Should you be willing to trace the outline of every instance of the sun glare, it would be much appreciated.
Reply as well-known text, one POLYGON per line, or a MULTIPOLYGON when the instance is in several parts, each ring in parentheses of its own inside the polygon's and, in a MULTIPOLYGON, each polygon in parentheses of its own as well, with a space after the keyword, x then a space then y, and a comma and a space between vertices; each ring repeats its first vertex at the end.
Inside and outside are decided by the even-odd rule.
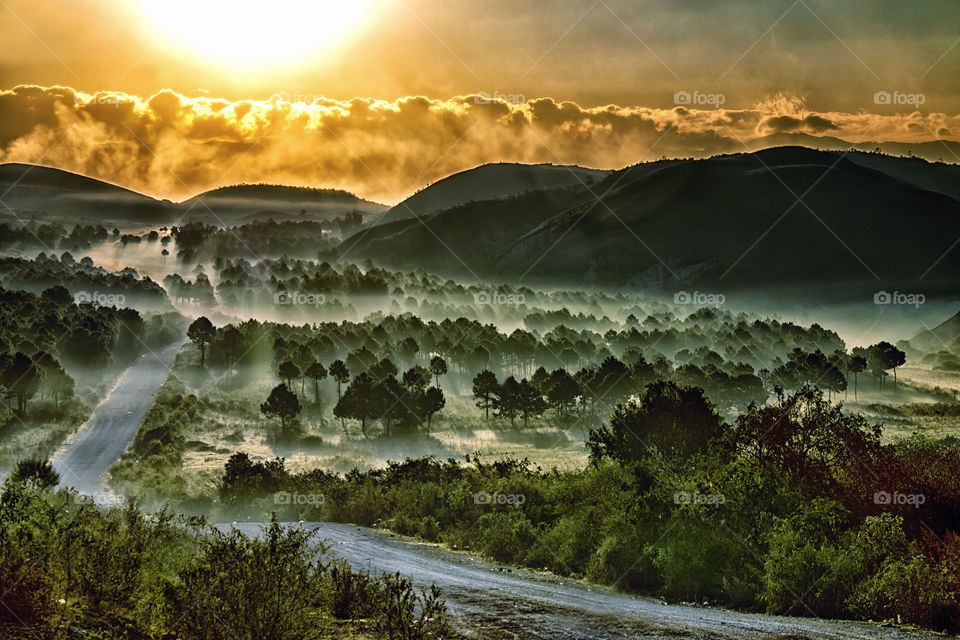
POLYGON ((185 53, 202 61, 246 68, 273 67, 300 63, 336 44, 361 20, 374 0, 138 0, 146 20, 156 35, 167 43, 176 43, 186 48, 185 53))

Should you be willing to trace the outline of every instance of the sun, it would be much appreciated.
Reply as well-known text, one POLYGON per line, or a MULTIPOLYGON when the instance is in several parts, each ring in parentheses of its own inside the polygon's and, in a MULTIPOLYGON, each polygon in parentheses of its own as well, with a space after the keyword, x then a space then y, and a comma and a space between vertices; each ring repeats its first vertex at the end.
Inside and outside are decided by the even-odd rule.
POLYGON ((169 47, 181 46, 185 55, 207 63, 249 69, 301 64, 335 44, 368 13, 372 0, 137 0, 144 18, 153 32, 169 47))

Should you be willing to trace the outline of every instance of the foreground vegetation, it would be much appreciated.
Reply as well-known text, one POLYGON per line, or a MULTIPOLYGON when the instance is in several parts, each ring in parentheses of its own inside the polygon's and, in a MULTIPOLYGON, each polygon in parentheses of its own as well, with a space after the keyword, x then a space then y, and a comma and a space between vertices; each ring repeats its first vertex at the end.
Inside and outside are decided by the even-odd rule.
POLYGON ((637 403, 617 406, 608 426, 590 432, 591 463, 586 469, 569 472, 533 470, 526 461, 506 460, 492 463, 470 458, 468 466, 426 458, 391 464, 384 469, 338 475, 318 470, 293 475, 280 460, 258 462, 239 452, 226 464, 214 510, 251 516, 286 505, 287 517, 324 518, 386 528, 510 562, 675 600, 709 601, 733 607, 804 616, 902 620, 937 629, 960 629, 960 446, 918 439, 887 446, 880 443, 880 427, 827 401, 819 390, 806 387, 770 406, 755 406, 728 426, 699 389, 660 380, 647 386, 637 403), (277 495, 323 496, 324 500, 288 500, 277 495))
POLYGON ((0 633, 38 633, 45 638, 75 637, 76 629, 90 630, 88 637, 107 639, 179 638, 185 640, 293 640, 335 638, 383 638, 411 640, 452 637, 445 618, 445 605, 437 589, 416 592, 409 580, 398 576, 375 577, 353 572, 348 564, 328 559, 322 545, 301 529, 283 527, 273 520, 260 538, 251 538, 237 531, 222 532, 207 525, 203 519, 184 519, 163 511, 147 515, 133 502, 119 509, 102 510, 76 494, 51 489, 58 479, 48 464, 37 461, 21 464, 4 485, 0 499, 0 583, 4 589, 0 620, 0 633))

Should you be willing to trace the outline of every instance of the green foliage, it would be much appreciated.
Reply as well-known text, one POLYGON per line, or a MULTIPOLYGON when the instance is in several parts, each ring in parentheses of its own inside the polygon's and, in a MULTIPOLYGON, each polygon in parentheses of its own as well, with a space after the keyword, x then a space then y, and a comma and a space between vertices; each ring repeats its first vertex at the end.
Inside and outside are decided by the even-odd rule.
POLYGON ((302 407, 295 393, 288 388, 286 384, 280 384, 275 387, 260 408, 262 413, 267 416, 279 417, 281 420, 281 429, 286 432, 287 422, 300 414, 302 407))
POLYGON ((201 362, 200 366, 203 367, 205 363, 206 346, 216 337, 216 329, 210 321, 204 316, 200 316, 187 328, 187 337, 200 349, 201 355, 201 362))
POLYGON ((606 456, 627 464, 658 455, 669 456, 688 455, 701 451, 718 442, 723 431, 722 421, 701 389, 659 379, 645 387, 637 403, 618 404, 610 420, 610 425, 591 431, 588 443, 593 461, 606 456))
POLYGON ((323 618, 322 604, 328 585, 328 575, 321 559, 323 548, 312 543, 310 534, 296 528, 284 529, 273 519, 262 538, 249 537, 237 531, 211 536, 201 541, 198 556, 163 588, 161 604, 164 618, 171 629, 184 638, 194 640, 217 640, 235 638, 250 640, 306 640, 323 637, 319 621, 323 618))
POLYGON ((10 481, 18 483, 25 483, 43 489, 50 489, 56 487, 60 481, 60 475, 54 468, 50 461, 45 459, 26 459, 18 462, 10 476, 10 481))
POLYGON ((377 637, 416 640, 453 638, 445 619, 445 604, 436 587, 418 593, 407 579, 396 576, 373 577, 353 573, 346 563, 329 563, 323 544, 300 528, 283 527, 274 519, 259 536, 248 536, 234 530, 224 533, 210 527, 201 519, 175 518, 165 511, 145 515, 133 501, 122 509, 102 510, 68 492, 41 492, 28 484, 7 481, 0 495, 0 582, 4 589, 0 620, 39 626, 36 631, 55 633, 57 627, 81 629, 94 620, 101 638, 179 637, 183 640, 259 639, 272 640, 341 637, 329 634, 333 618, 373 620, 377 637))
MULTIPOLYGON (((900 619, 955 629, 960 592, 960 537, 957 533, 960 451, 923 441, 881 446, 877 427, 825 400, 821 391, 805 387, 769 406, 753 406, 730 427, 723 422, 700 390, 669 381, 650 383, 637 402, 619 407, 609 426, 592 434, 593 464, 576 471, 530 469, 530 462, 508 459, 489 463, 467 456, 467 464, 425 458, 391 462, 383 469, 337 475, 317 471, 295 474, 260 463, 245 466, 256 487, 325 495, 324 516, 383 528, 483 554, 490 558, 658 595, 673 600, 709 601, 780 614, 900 619), (873 494, 885 486, 924 494, 923 506, 878 503, 873 494)), ((247 488, 231 463, 222 483, 233 499, 263 506, 264 489, 247 488)), ((530 384, 548 385, 550 374, 533 374, 530 384)))

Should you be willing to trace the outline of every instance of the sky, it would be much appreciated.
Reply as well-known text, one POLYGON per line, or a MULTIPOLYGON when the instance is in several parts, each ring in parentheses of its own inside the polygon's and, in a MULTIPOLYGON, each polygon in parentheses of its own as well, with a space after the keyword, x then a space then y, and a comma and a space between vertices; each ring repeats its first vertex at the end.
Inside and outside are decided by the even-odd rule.
MULTIPOLYGON (((779 133, 826 136, 848 142, 913 142, 960 141, 960 4, 956 0, 923 2, 780 0, 763 1, 487 0, 220 1, 212 0, 0 0, 0 162, 33 162, 80 172, 160 197, 180 199, 223 184, 266 182, 346 189, 389 204, 446 175, 487 162, 547 162, 613 168, 664 157, 704 156, 754 148, 779 133)), ((960 163, 951 147, 944 146, 943 160, 960 163)))

